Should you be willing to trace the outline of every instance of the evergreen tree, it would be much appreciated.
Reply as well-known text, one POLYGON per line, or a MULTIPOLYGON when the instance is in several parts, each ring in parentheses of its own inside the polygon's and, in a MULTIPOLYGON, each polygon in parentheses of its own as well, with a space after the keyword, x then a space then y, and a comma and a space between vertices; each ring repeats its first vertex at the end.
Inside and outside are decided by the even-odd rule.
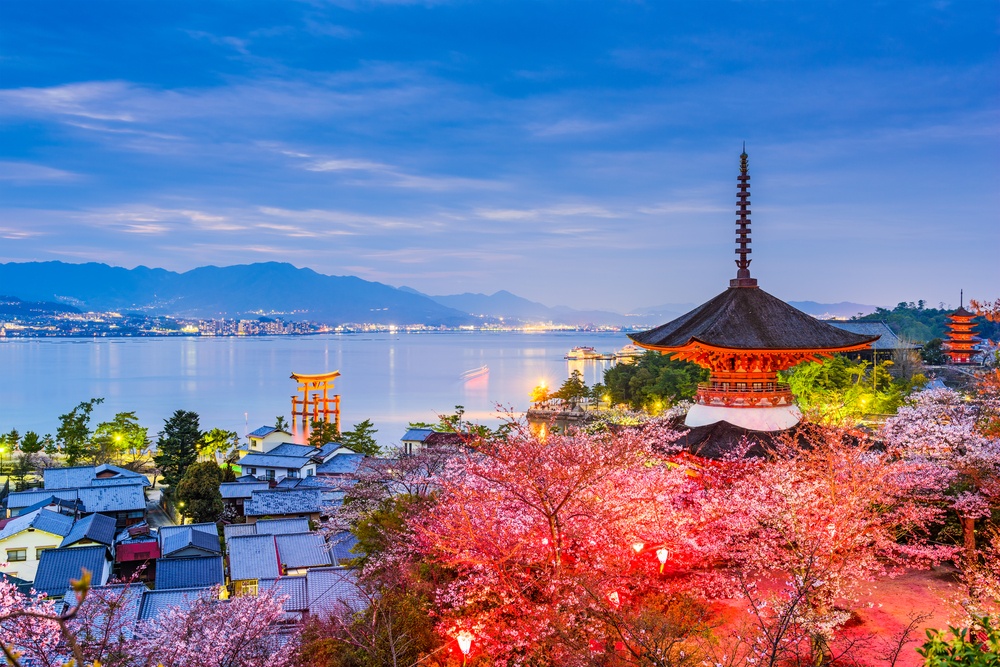
POLYGON ((923 345, 921 352, 921 358, 926 364, 933 365, 943 365, 948 362, 948 358, 943 349, 943 340, 940 338, 934 338, 923 345))
POLYGON ((223 472, 215 462, 195 462, 188 467, 177 485, 174 499, 179 506, 183 503, 183 514, 197 523, 218 521, 224 509, 224 505, 220 491, 220 485, 223 480, 223 472))
POLYGON ((33 454, 40 452, 42 449, 44 444, 40 436, 31 430, 25 433, 21 442, 21 448, 24 453, 33 454))
POLYGON ((373 436, 377 431, 369 418, 362 422, 355 425, 353 429, 345 432, 341 436, 340 443, 356 452, 371 456, 378 456, 381 452, 380 447, 373 436))
POLYGON ((57 430, 56 441, 66 456, 68 465, 72 466, 92 454, 90 423, 91 414, 95 406, 103 402, 104 398, 93 398, 78 405, 70 412, 60 416, 60 425, 57 430))
POLYGON ((308 444, 317 447, 321 447, 327 443, 340 441, 340 434, 337 429, 335 424, 323 421, 311 420, 310 425, 310 432, 308 440, 308 444))
POLYGON ((202 439, 198 413, 178 409, 169 419, 165 420, 165 425, 159 436, 157 443, 158 452, 154 457, 155 464, 160 468, 164 484, 175 488, 188 468, 197 460, 199 443, 202 439))
POLYGON ((588 397, 590 393, 583 379, 582 373, 578 370, 573 370, 569 377, 557 391, 551 394, 551 397, 563 400, 575 405, 582 399, 588 397))
POLYGON ((21 437, 19 433, 15 428, 8 433, 3 436, 5 443, 10 446, 12 452, 17 448, 21 437))

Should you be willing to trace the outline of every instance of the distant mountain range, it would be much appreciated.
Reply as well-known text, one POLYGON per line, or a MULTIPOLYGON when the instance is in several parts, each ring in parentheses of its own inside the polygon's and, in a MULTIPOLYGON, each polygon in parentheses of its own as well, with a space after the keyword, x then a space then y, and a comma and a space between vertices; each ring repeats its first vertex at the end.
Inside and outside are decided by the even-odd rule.
MULTIPOLYGON (((488 322, 523 323, 547 323, 576 326, 591 325, 620 325, 649 326, 666 322, 694 308, 697 304, 683 303, 637 309, 626 314, 597 310, 578 310, 564 306, 549 307, 502 290, 491 295, 467 293, 454 295, 430 296, 408 287, 399 288, 350 276, 328 276, 309 269, 275 262, 219 267, 202 267, 181 273, 144 267, 127 269, 94 263, 33 262, 0 264, 0 292, 12 298, 0 297, 1 311, 17 311, 19 300, 43 302, 46 308, 128 312, 198 318, 250 318, 265 315, 280 316, 287 320, 309 320, 330 324, 354 323, 417 324, 456 326, 488 322)), ((808 302, 789 302, 804 312, 820 317, 843 317, 875 311, 875 306, 845 302, 830 304, 808 302)))
POLYGON ((474 323, 474 319, 465 313, 442 305, 430 299, 386 285, 350 276, 329 276, 283 263, 263 263, 222 267, 203 267, 182 273, 144 267, 127 269, 98 264, 70 264, 58 262, 0 264, 0 294, 9 294, 25 300, 62 302, 84 310, 134 312, 197 318, 252 317, 277 314, 288 320, 310 320, 334 324, 352 322, 425 324, 455 326, 474 323))

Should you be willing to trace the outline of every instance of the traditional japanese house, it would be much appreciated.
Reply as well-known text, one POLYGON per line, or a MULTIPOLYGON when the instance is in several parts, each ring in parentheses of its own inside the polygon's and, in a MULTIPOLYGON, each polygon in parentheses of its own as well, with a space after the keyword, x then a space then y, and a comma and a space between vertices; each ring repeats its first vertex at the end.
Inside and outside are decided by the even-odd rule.
POLYGON ((788 385, 778 382, 777 372, 806 361, 816 361, 835 354, 868 349, 880 336, 854 333, 832 326, 798 310, 761 289, 750 273, 750 217, 748 157, 745 151, 741 154, 738 181, 736 234, 737 274, 726 291, 677 319, 650 330, 629 336, 636 344, 709 369, 709 381, 698 386, 694 404, 684 423, 693 430, 686 437, 691 452, 706 456, 720 456, 747 433, 771 433, 792 428, 800 421, 801 415, 788 385))

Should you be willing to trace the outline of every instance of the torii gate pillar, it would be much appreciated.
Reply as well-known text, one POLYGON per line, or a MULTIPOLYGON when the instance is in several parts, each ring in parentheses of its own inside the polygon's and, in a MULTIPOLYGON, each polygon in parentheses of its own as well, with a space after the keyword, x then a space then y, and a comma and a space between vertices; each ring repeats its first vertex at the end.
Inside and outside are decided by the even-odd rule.
POLYGON ((340 394, 330 394, 334 388, 334 380, 341 375, 339 371, 334 371, 329 373, 319 374, 304 374, 292 373, 290 377, 298 382, 298 395, 291 397, 292 402, 291 419, 294 428, 297 417, 301 417, 301 424, 306 428, 311 420, 331 423, 331 417, 339 434, 341 430, 340 409, 340 394))

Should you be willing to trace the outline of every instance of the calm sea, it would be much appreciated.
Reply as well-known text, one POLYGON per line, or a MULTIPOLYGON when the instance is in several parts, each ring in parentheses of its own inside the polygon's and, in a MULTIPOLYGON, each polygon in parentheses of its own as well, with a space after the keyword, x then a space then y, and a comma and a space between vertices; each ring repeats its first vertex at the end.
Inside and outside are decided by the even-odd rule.
POLYGON ((568 362, 563 357, 571 347, 586 345, 610 353, 630 342, 624 334, 582 333, 460 333, 322 335, 302 337, 93 339, 8 339, 0 341, 0 431, 55 433, 59 415, 92 396, 106 399, 95 411, 93 425, 120 411, 134 411, 153 435, 176 408, 199 412, 202 429, 217 427, 240 433, 274 423, 276 414, 289 418, 290 398, 297 388, 289 373, 342 372, 335 389, 342 397, 342 419, 346 428, 369 417, 376 425, 381 445, 395 445, 410 421, 433 421, 463 404, 468 418, 481 423, 497 424, 496 405, 525 410, 531 389, 541 381, 557 388, 574 368, 582 371, 588 384, 600 381, 612 361, 568 362), (463 382, 462 373, 486 365, 489 373, 463 382))

